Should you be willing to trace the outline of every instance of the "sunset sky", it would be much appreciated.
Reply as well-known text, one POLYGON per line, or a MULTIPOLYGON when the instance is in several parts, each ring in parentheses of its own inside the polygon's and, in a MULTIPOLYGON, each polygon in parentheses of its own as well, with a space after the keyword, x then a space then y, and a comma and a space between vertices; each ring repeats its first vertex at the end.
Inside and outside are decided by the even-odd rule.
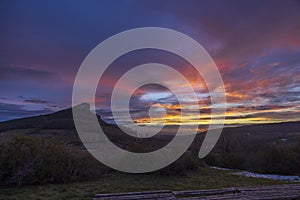
MULTIPOLYGON (((129 29, 141 27, 162 27, 177 30, 193 38, 201 44, 212 57, 221 73, 225 85, 227 100, 227 109, 226 124, 230 125, 290 121, 300 121, 300 1, 273 1, 269 0, 263 1, 188 1, 136 1, 132 0, 118 1, 28 1, 4 0, 0 3, 0 22, 1 26, 0 39, 0 121, 48 113, 71 106, 72 89, 75 76, 83 60, 94 47, 110 36, 129 29)), ((202 79, 188 62, 172 53, 151 49, 132 52, 122 56, 112 64, 101 79, 96 96, 97 111, 106 121, 111 121, 110 96, 115 83, 125 72, 137 65, 152 62, 162 63, 173 67, 188 78, 199 99, 201 124, 205 125, 210 123, 210 96, 202 79)), ((172 126, 181 123, 178 118, 181 109, 188 109, 191 115, 183 120, 187 125, 195 123, 195 111, 192 107, 182 108, 168 89, 157 85, 148 85, 141 88, 132 96, 130 109, 133 119, 140 124, 158 124, 166 122, 172 126), (157 111, 161 108, 167 108, 167 116, 158 115, 150 121, 148 113, 149 106, 156 106, 157 111)), ((173 84, 178 84, 178 89, 184 92, 186 87, 177 83, 173 77, 164 77, 173 84)), ((211 116, 216 119, 220 116, 211 116)))

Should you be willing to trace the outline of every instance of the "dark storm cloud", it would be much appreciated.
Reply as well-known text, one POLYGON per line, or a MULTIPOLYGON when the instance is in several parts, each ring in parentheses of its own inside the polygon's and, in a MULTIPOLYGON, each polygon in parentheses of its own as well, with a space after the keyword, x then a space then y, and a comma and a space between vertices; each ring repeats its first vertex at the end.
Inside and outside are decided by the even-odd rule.
POLYGON ((39 98, 31 98, 30 99, 26 99, 23 101, 27 103, 42 104, 47 104, 50 102, 39 98))

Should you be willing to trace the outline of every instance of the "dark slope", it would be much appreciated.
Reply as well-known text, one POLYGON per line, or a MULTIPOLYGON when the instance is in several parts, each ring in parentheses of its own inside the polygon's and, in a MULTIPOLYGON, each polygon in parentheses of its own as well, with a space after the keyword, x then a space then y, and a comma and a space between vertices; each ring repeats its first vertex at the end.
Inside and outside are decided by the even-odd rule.
MULTIPOLYGON (((73 120, 72 108, 68 108, 60 111, 49 114, 30 117, 12 120, 4 122, 0 122, 0 132, 9 131, 7 130, 26 129, 32 129, 30 128, 39 129, 60 129, 71 130, 75 129, 74 121, 73 120)), ((80 104, 82 105, 75 106, 73 109, 88 109, 89 111, 89 104, 80 104)), ((101 119, 99 115, 97 115, 98 120, 101 125, 109 125, 101 119)))
MULTIPOLYGON (((75 129, 73 118, 72 109, 70 108, 66 109, 49 114, 30 117, 18 119, 2 122, 0 122, 0 132, 8 131, 9 130, 37 128, 42 129, 60 129, 71 130, 75 129)), ((262 124, 248 125, 236 127, 228 127, 223 129, 222 134, 235 134, 237 133, 242 134, 256 134, 260 135, 265 134, 274 134, 274 133, 278 134, 294 132, 300 132, 300 122, 298 121, 296 122, 288 122, 278 123, 262 124)), ((89 104, 81 104, 73 108, 74 109, 81 109, 88 110, 90 109, 89 104)), ((103 121, 99 115, 97 115, 98 120, 101 126, 107 126, 116 127, 103 121)))
MULTIPOLYGON (((81 142, 77 133, 73 119, 72 109, 81 109, 86 117, 87 123, 90 116, 95 114, 91 112, 89 104, 82 104, 71 108, 65 109, 60 111, 49 114, 19 119, 12 120, 0 123, 0 139, 9 136, 18 134, 19 135, 28 135, 36 137, 57 138, 68 144, 72 144, 81 145, 81 142)), ((168 137, 164 138, 156 137, 148 139, 139 139, 128 135, 123 132, 120 128, 115 125, 109 124, 102 120, 100 116, 96 115, 100 124, 102 129, 110 140, 118 146, 124 148, 128 148, 132 144, 140 146, 148 146, 155 149, 163 146, 167 144, 172 137, 168 137)))
MULTIPOLYGON (((299 121, 295 122, 285 122, 279 123, 261 124, 249 125, 234 127, 228 127, 223 129, 220 137, 214 149, 216 151, 222 151, 226 148, 230 148, 237 152, 245 150, 246 147, 253 146, 253 148, 262 148, 268 145, 273 145, 285 147, 288 147, 292 145, 296 145, 300 138, 300 122, 299 121)), ((201 132, 203 133, 198 134, 194 143, 195 148, 199 150, 200 147, 206 132, 201 132)))
MULTIPOLYGON (((20 119, 13 120, 4 122, 0 122, 0 137, 3 132, 6 136, 13 132, 14 133, 46 137, 50 137, 55 136, 64 137, 64 141, 80 143, 73 120, 72 107, 50 114, 42 115, 20 119)), ((283 123, 263 124, 242 126, 238 127, 228 127, 223 129, 222 134, 217 146, 222 146, 229 141, 235 145, 241 143, 268 144, 287 139, 286 144, 294 144, 298 139, 300 135, 300 122, 285 122, 283 123)), ((116 144, 121 146, 125 145, 126 146, 133 142, 139 143, 140 145, 145 144, 156 149, 162 147, 168 143, 173 137, 172 135, 165 135, 162 133, 154 137, 146 139, 140 139, 124 134, 117 126, 106 123, 97 115, 98 120, 102 128, 108 137, 116 144)), ((197 135, 193 145, 197 150, 200 147, 206 132, 204 132, 197 135)), ((89 104, 82 104, 73 108, 74 109, 80 109, 89 110, 89 104)))
POLYGON ((300 122, 298 121, 296 122, 287 122, 277 123, 250 125, 237 127, 233 127, 225 128, 223 131, 223 133, 236 133, 234 132, 253 134, 267 134, 282 133, 299 132, 300 130, 300 122))

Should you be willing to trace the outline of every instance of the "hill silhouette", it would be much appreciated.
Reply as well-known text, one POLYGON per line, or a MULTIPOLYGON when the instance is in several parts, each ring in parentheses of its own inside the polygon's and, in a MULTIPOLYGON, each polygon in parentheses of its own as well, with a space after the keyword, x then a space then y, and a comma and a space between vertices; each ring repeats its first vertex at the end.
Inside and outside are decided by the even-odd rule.
POLYGON ((90 111, 90 105, 86 103, 70 108, 65 109, 49 114, 41 115, 30 117, 12 120, 3 122, 0 122, 0 139, 12 135, 28 135, 36 137, 43 137, 50 138, 55 137, 69 145, 75 146, 82 145, 77 133, 77 131, 74 123, 72 109, 81 109, 86 116, 87 123, 92 115, 96 116, 100 125, 102 129, 110 140, 118 146, 126 149, 131 143, 139 143, 140 146, 144 144, 155 148, 159 148, 167 144, 169 140, 174 137, 156 137, 149 139, 140 138, 136 138, 125 133, 115 124, 110 124, 102 120, 100 116, 90 111), (150 142, 150 145, 146 144, 150 142))
MULTIPOLYGON (((89 104, 85 103, 71 108, 64 109, 50 114, 36 116, 2 122, 0 122, 0 136, 6 136, 12 134, 16 134, 29 135, 41 137, 58 137, 67 143, 76 144, 81 144, 80 140, 77 134, 73 119, 72 109, 82 109, 96 116, 100 125, 110 140, 112 140, 116 145, 126 148, 130 143, 134 142, 148 146, 151 150, 163 147, 172 139, 174 135, 165 134, 163 129, 160 134, 150 138, 137 138, 127 135, 118 127, 114 124, 109 124, 101 119, 99 115, 91 112, 89 104)), ((296 144, 300 134, 300 122, 284 122, 280 123, 262 124, 249 125, 234 127, 227 127, 223 129, 222 134, 215 148, 215 151, 219 151, 224 148, 224 144, 231 143, 231 147, 239 143, 252 143, 257 145, 262 144, 266 145, 267 144, 287 145, 296 144)), ((197 134, 195 141, 190 147, 198 151, 200 147, 206 132, 197 134)))
MULTIPOLYGON (((9 120, 11 121, 0 122, 0 132, 16 129, 28 129, 32 128, 39 129, 63 129, 70 130, 75 129, 74 121, 73 120, 72 108, 71 108, 67 108, 50 114, 41 115, 30 117, 23 118, 19 119, 9 120)), ((76 106, 73 109, 80 109, 89 110, 90 108, 89 104, 84 103, 76 106)), ((100 125, 105 126, 110 125, 103 121, 99 115, 96 115, 100 124, 100 125)))

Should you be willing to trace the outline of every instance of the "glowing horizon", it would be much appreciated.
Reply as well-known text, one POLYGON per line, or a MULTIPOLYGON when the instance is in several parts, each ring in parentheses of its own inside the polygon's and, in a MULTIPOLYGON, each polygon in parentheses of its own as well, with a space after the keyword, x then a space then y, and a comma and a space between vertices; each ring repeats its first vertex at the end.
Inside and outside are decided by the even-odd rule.
MULTIPOLYGON (((54 112, 71 106, 72 89, 77 70, 88 53, 103 40, 117 33, 136 27, 158 26, 177 30, 188 35, 204 46, 215 62, 222 76, 226 88, 227 104, 226 125, 256 124, 293 121, 300 121, 300 7, 298 1, 248 1, 241 3, 237 1, 220 2, 210 1, 192 1, 188 4, 178 1, 163 1, 158 4, 147 1, 121 1, 117 4, 109 1, 95 2, 61 2, 51 1, 46 5, 41 2, 28 2, 6 1, 0 6, 1 23, 4 29, 0 34, 0 81, 1 85, 0 104, 0 121, 54 112), (77 14, 79 10, 83 10, 90 15, 77 14)), ((114 85, 122 75, 133 67, 141 64, 153 62, 165 64, 177 70, 189 80, 198 97, 199 102, 189 102, 188 93, 186 97, 187 106, 182 107, 166 88, 156 85, 148 85, 137 90, 132 97, 130 106, 132 118, 141 125, 158 125, 166 122, 167 125, 192 124, 198 123, 204 126, 210 123, 211 118, 218 119, 218 115, 210 116, 210 97, 201 76, 195 74, 195 69, 187 61, 168 52, 147 49, 128 53, 113 62, 100 81, 96 95, 96 110, 107 122, 113 122, 110 106, 110 98, 114 85), (150 120, 148 113, 149 106, 154 106, 155 116, 150 120), (181 119, 179 112, 185 108, 190 114, 181 119), (201 111, 193 109, 197 103, 201 111), (162 114, 165 108, 167 115, 162 114)), ((183 94, 187 87, 170 76, 165 78, 183 94)), ((125 93, 128 89, 125 83, 122 88, 125 93)), ((81 102, 91 102, 88 98, 81 102)), ((127 119, 123 119, 125 125, 127 119)))

